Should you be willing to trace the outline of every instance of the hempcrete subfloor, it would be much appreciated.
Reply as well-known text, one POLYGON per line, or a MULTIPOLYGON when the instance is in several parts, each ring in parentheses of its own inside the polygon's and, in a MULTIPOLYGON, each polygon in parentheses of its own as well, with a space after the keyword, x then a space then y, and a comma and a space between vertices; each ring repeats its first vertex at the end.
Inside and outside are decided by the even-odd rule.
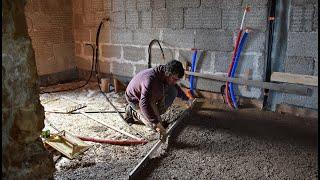
MULTIPOLYGON (((130 127, 122 121, 121 117, 116 113, 87 113, 93 117, 99 119, 106 123, 139 137, 143 137, 149 141, 146 145, 123 146, 86 142, 91 146, 88 150, 71 160, 63 156, 55 163, 56 171, 53 178, 57 179, 127 179, 130 172, 150 150, 158 138, 158 134, 150 131, 142 124, 134 124, 130 127), (135 133, 137 130, 138 134, 135 133)), ((80 110, 83 111, 114 111, 113 107, 109 103, 99 90, 97 83, 92 82, 78 90, 53 93, 40 94, 40 99, 45 111, 45 128, 42 130, 50 130, 51 134, 57 132, 52 125, 60 131, 64 130, 76 136, 88 137, 100 139, 106 139, 123 140, 132 138, 122 134, 99 123, 81 114, 70 114, 52 113, 55 112, 64 112, 69 107, 79 104, 85 104, 88 106, 80 110)), ((162 118, 169 123, 173 122, 187 106, 177 99, 172 107, 170 107, 166 113, 162 115, 162 118)), ((124 112, 125 104, 124 92, 117 93, 111 92, 106 94, 109 99, 120 112, 124 112)), ((76 87, 84 83, 83 81, 61 85, 52 86, 44 90, 49 91, 63 88, 66 89, 76 87)))
MULTIPOLYGON (((223 102, 206 102, 197 106, 193 113, 180 124, 171 136, 167 152, 161 156, 153 159, 147 166, 139 179, 318 179, 318 124, 317 119, 310 119, 300 118, 289 115, 270 112, 265 112, 252 108, 244 108, 237 111, 230 110, 223 102)), ((127 146, 119 146, 87 142, 93 146, 74 160, 70 160, 64 157, 56 163, 55 179, 127 179, 130 172, 148 152, 155 143, 158 136, 149 132, 143 125, 132 125, 140 133, 152 140, 145 145, 127 146)), ((46 113, 46 119, 59 128, 64 129, 76 135, 88 136, 104 139, 129 139, 128 137, 108 128, 89 119, 80 114, 67 115, 63 114, 46 113)), ((45 109, 56 108, 57 101, 45 102, 51 98, 61 97, 62 104, 73 103, 65 100, 69 98, 80 103, 85 103, 89 106, 82 110, 114 110, 99 92, 97 87, 94 83, 76 91, 47 94, 40 95, 45 109)), ((122 123, 117 114, 89 114, 102 119, 127 131, 133 133, 122 123)), ((161 117, 169 122, 178 117, 185 107, 182 102, 176 101, 172 108, 161 117)), ((123 94, 108 93, 108 96, 118 110, 123 111, 125 102, 123 94)))

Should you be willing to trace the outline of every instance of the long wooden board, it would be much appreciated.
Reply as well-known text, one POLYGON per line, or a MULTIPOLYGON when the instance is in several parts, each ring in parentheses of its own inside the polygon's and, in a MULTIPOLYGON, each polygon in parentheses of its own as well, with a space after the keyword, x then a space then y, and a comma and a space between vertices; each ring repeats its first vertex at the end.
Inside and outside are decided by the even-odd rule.
POLYGON ((273 72, 271 75, 271 81, 280 82, 292 83, 297 84, 307 85, 314 86, 318 86, 318 78, 317 76, 313 76, 305 75, 295 74, 280 72, 273 72))
POLYGON ((220 81, 225 81, 232 82, 236 84, 246 85, 256 87, 278 91, 287 93, 291 93, 301 95, 311 95, 312 90, 310 88, 304 87, 301 85, 295 85, 276 83, 259 81, 255 80, 248 80, 241 78, 236 78, 226 77, 219 75, 212 75, 199 73, 195 72, 185 71, 186 76, 187 75, 192 75, 206 79, 208 79, 220 81))

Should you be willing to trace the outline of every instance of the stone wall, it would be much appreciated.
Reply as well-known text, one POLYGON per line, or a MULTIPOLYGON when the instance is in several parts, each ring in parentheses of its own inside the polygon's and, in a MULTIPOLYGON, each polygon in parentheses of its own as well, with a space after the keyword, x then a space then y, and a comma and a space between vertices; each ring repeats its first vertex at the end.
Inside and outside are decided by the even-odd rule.
POLYGON ((44 125, 44 111, 43 107, 40 103, 39 96, 39 86, 37 83, 37 73, 34 52, 32 48, 30 37, 28 35, 24 11, 24 6, 26 2, 22 0, 4 0, 2 3, 2 68, 2 178, 7 179, 48 179, 53 178, 54 165, 52 158, 45 149, 39 136, 44 125))
POLYGON ((28 29, 28 32, 31 38, 33 47, 34 48, 36 61, 38 75, 40 76, 40 84, 54 84, 68 80, 76 79, 77 77, 76 67, 74 53, 74 44, 72 18, 73 14, 72 9, 72 4, 70 0, 28 0, 26 6, 25 10, 28 29))

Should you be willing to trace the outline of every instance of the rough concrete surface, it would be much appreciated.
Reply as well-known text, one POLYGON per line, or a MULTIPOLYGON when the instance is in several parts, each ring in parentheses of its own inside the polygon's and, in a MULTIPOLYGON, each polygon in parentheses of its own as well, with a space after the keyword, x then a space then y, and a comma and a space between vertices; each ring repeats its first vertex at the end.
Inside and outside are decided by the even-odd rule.
POLYGON ((159 159, 155 159, 148 167, 141 179, 252 179, 318 179, 317 123, 317 119, 308 119, 298 118, 291 116, 269 112, 263 112, 253 109, 242 109, 237 112, 230 111, 223 105, 209 105, 207 104, 191 115, 178 130, 170 141, 168 152, 165 157, 159 159))

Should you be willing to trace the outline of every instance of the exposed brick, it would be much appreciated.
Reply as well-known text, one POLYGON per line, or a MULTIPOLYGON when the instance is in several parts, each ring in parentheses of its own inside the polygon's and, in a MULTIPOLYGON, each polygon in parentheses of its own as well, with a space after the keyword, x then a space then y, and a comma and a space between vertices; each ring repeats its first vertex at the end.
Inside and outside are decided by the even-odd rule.
POLYGON ((126 0, 126 10, 129 11, 133 11, 137 10, 137 0, 126 0))
MULTIPOLYGON (((83 53, 84 51, 83 56, 92 57, 94 52, 95 55, 95 50, 92 49, 92 47, 84 44, 82 44, 83 46, 83 53)), ((100 53, 101 55, 101 52, 100 53)))
POLYGON ((115 57, 118 59, 122 58, 121 57, 121 46, 106 45, 102 45, 101 48, 101 53, 102 57, 104 57, 108 58, 115 57))
POLYGON ((74 63, 74 56, 73 52, 74 48, 74 44, 72 43, 64 43, 62 44, 54 44, 53 46, 54 64, 55 68, 55 72, 62 71, 74 68, 75 64, 74 63))
POLYGON ((133 66, 135 67, 134 75, 138 73, 143 70, 147 69, 148 68, 147 64, 139 65, 141 64, 137 64, 133 66))
POLYGON ((84 5, 83 3, 83 9, 84 13, 91 13, 92 9, 92 1, 90 0, 83 0, 84 5))
POLYGON ((133 76, 134 66, 132 64, 126 63, 122 63, 112 62, 111 65, 111 69, 110 69, 112 74, 115 75, 123 76, 127 77, 131 77, 133 76))
POLYGON ((167 9, 163 8, 164 9, 160 9, 152 11, 152 27, 157 28, 166 28, 168 26, 167 9))
POLYGON ((73 21, 74 23, 73 24, 75 29, 77 29, 83 27, 84 25, 83 19, 84 19, 82 14, 73 14, 73 21))
POLYGON ((140 27, 143 29, 147 29, 152 28, 152 18, 151 11, 141 11, 139 12, 140 20, 140 27))
POLYGON ((173 30, 167 29, 163 31, 163 40, 168 46, 184 48, 189 48, 194 47, 194 31, 192 30, 173 30))
POLYGON ((124 5, 125 1, 123 0, 112 0, 112 12, 123 11, 125 10, 125 3, 124 5))
POLYGON ((80 43, 75 43, 75 55, 77 56, 81 56, 82 54, 82 46, 84 46, 80 43))
POLYGON ((91 0, 92 2, 92 12, 95 12, 104 11, 104 2, 103 1, 105 0, 91 0))
POLYGON ((315 50, 318 49, 318 33, 316 32, 307 33, 301 32, 300 33, 294 32, 290 33, 289 31, 288 35, 287 54, 289 56, 300 56, 313 57, 317 57, 318 55, 318 51, 315 50))
POLYGON ((112 27, 121 28, 125 28, 125 11, 121 11, 119 12, 115 12, 111 14, 111 23, 112 27))
POLYGON ((138 13, 138 11, 126 11, 126 27, 131 29, 135 29, 139 28, 138 13))
POLYGON ((183 9, 181 8, 173 8, 175 9, 170 9, 168 12, 168 27, 174 29, 182 29, 183 27, 183 9))
POLYGON ((45 43, 56 43, 54 44, 62 43, 63 41, 63 35, 62 28, 54 27, 50 28, 45 28, 34 30, 34 32, 35 36, 31 37, 32 39, 32 44, 37 44, 41 45, 45 43))
POLYGON ((87 70, 91 70, 91 59, 87 59, 79 56, 75 56, 76 67, 79 69, 87 70))
MULTIPOLYGON (((110 25, 106 23, 105 23, 100 30, 99 41, 99 43, 110 43, 110 33, 111 35, 110 29, 110 25)), ((95 42, 96 40, 97 29, 95 28, 93 29, 91 29, 91 42, 95 42)))
POLYGON ((83 20, 84 18, 83 23, 85 27, 91 27, 98 28, 99 25, 102 20, 105 16, 104 12, 96 12, 94 13, 90 13, 84 14, 83 18, 83 20))
POLYGON ((83 5, 83 0, 73 0, 72 2, 73 12, 76 13, 83 13, 83 9, 84 3, 83 5))
POLYGON ((166 4, 165 0, 151 0, 151 3, 152 9, 157 9, 166 8, 166 4))
POLYGON ((133 44, 136 45, 147 45, 154 39, 159 39, 160 30, 151 29, 147 29, 149 30, 137 30, 133 32, 133 44))
POLYGON ((75 29, 74 32, 74 36, 76 41, 84 41, 89 42, 90 40, 90 33, 89 29, 75 29))
POLYGON ((195 8, 200 6, 200 0, 167 0, 166 3, 166 7, 171 8, 186 8, 191 7, 195 8))
POLYGON ((151 4, 150 0, 137 0, 137 9, 140 10, 150 10, 151 8, 151 4))
POLYGON ((71 28, 70 30, 70 27, 64 27, 62 32, 63 36, 63 42, 74 42, 73 32, 71 28))
POLYGON ((123 49, 124 55, 124 59, 132 61, 138 61, 142 60, 145 61, 146 57, 145 50, 146 50, 145 48, 141 48, 129 46, 124 46, 123 49))
POLYGON ((112 0, 106 0, 104 1, 103 2, 103 8, 105 12, 106 10, 108 16, 112 10, 112 0))
POLYGON ((132 43, 133 39, 133 32, 128 30, 114 29, 115 28, 111 29, 111 43, 118 44, 128 44, 132 43))
POLYGON ((310 57, 301 57, 291 56, 287 56, 285 62, 285 72, 297 74, 309 75, 313 75, 314 73, 314 59, 310 57))
POLYGON ((197 30, 196 37, 196 47, 203 49, 215 51, 232 51, 232 46, 233 42, 232 41, 232 33, 231 31, 211 30, 197 30))

